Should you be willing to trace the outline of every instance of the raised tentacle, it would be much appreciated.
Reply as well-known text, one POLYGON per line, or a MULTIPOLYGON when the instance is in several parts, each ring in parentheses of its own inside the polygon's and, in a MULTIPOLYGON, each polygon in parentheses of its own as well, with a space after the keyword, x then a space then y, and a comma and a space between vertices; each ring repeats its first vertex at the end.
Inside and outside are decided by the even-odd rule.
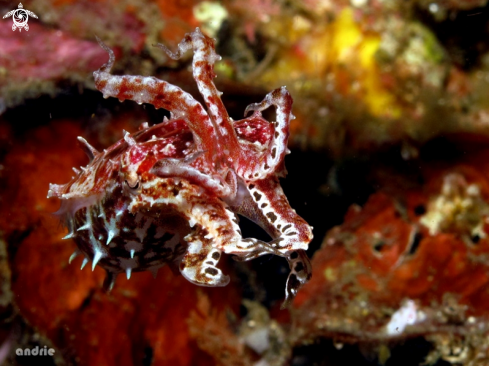
POLYGON ((250 260, 266 253, 267 248, 274 248, 274 254, 287 258, 291 271, 288 278, 286 288, 286 300, 285 305, 291 302, 299 289, 311 277, 311 267, 305 251, 313 237, 311 228, 290 206, 281 188, 277 177, 269 177, 268 179, 246 184, 242 181, 238 186, 238 191, 234 200, 226 200, 233 211, 248 218, 263 228, 273 239, 267 246, 257 246, 248 253, 243 253, 238 260, 250 260))
POLYGON ((271 254, 279 256, 283 256, 282 252, 276 248, 278 244, 274 241, 269 242, 271 243, 264 242, 260 240, 252 238, 247 238, 241 240, 237 247, 239 249, 232 252, 236 255, 234 258, 237 261, 247 261, 252 260, 259 257, 263 255, 271 254))
POLYGON ((285 300, 281 307, 282 309, 288 306, 293 300, 297 294, 298 290, 307 282, 311 279, 312 275, 312 269, 310 261, 305 251, 303 250, 298 250, 291 253, 287 258, 291 272, 290 272, 287 280, 286 289, 286 295, 285 300))
POLYGON ((184 38, 179 44, 176 52, 173 52, 161 44, 156 45, 163 50, 171 58, 176 60, 181 58, 184 53, 191 49, 194 51, 193 62, 193 75, 199 90, 207 106, 209 115, 216 125, 222 145, 229 152, 223 156, 227 158, 229 163, 232 161, 233 155, 238 153, 239 145, 234 129, 232 125, 232 121, 221 99, 222 92, 218 91, 213 81, 215 77, 214 66, 215 62, 221 60, 221 57, 215 53, 214 39, 206 36, 198 28, 193 32, 187 33, 184 38))
POLYGON ((100 73, 110 73, 111 70, 115 62, 115 55, 113 51, 97 36, 95 36, 96 39, 99 45, 109 54, 109 58, 108 62, 101 66, 99 70, 97 71, 100 73))
POLYGON ((153 77, 133 76, 130 75, 118 76, 110 74, 111 68, 113 67, 115 58, 113 51, 97 38, 101 47, 109 53, 109 61, 98 70, 93 73, 95 81, 96 88, 103 93, 104 98, 113 97, 119 98, 120 101, 127 99, 133 100, 139 104, 146 103, 152 104, 157 108, 164 108, 172 112, 174 117, 185 119, 194 136, 194 141, 198 150, 204 151, 209 155, 207 161, 214 161, 213 157, 217 149, 215 138, 216 130, 207 113, 199 102, 198 102, 189 94, 178 87, 166 82, 153 77))
POLYGON ((77 138, 82 149, 87 155, 89 157, 90 161, 91 162, 99 153, 94 147, 89 144, 87 140, 80 136, 77 137, 77 138))
POLYGON ((245 111, 245 115, 251 111, 255 111, 254 118, 261 117, 260 112, 268 108, 272 105, 276 107, 276 121, 271 123, 274 125, 274 131, 272 139, 264 153, 257 152, 251 144, 247 150, 247 145, 243 145, 241 153, 234 166, 237 173, 247 181, 255 181, 263 179, 277 171, 277 167, 281 164, 288 150, 287 146, 289 135, 289 130, 290 120, 294 118, 291 112, 292 104, 292 97, 285 87, 281 87, 267 94, 262 102, 249 105, 245 111))
POLYGON ((276 247, 281 252, 283 256, 295 250, 300 249, 306 250, 313 237, 312 233, 312 229, 303 218, 298 215, 290 206, 288 201, 280 185, 277 177, 271 177, 267 179, 247 184, 241 183, 238 188, 238 192, 234 200, 226 200, 233 211, 248 218, 263 228, 272 238, 272 242, 277 244, 276 247))

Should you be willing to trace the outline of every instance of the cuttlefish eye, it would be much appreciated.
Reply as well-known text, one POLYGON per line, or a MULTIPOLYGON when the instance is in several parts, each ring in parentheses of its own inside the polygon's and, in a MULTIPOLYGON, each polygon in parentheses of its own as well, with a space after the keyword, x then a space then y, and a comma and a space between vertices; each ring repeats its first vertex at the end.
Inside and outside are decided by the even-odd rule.
POLYGON ((125 182, 129 188, 134 190, 138 189, 140 185, 140 181, 138 176, 136 172, 130 172, 126 174, 126 177, 125 182))

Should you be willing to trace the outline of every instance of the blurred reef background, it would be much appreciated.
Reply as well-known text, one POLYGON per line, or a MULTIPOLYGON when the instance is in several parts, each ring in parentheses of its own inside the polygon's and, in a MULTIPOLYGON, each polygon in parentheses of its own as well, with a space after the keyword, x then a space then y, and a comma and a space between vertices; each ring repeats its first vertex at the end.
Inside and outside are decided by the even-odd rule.
MULTIPOLYGON (((166 0, 32 0, 22 4, 39 17, 29 19, 29 31, 12 31, 12 18, 0 20, 0 363, 7 365, 115 365, 122 366, 193 365, 294 366, 387 365, 485 366, 489 364, 489 5, 487 0, 232 0, 224 1, 166 0), (100 150, 122 138, 122 130, 135 131, 142 122, 159 123, 167 112, 128 101, 106 100, 95 90, 92 75, 108 58, 95 41, 95 34, 116 51, 116 74, 152 75, 179 86, 201 100, 190 71, 191 52, 179 62, 169 59, 152 44, 163 43, 173 50, 184 35, 198 27, 217 40, 217 52, 224 58, 216 65, 217 83, 230 114, 237 120, 248 104, 258 102, 271 90, 286 84, 294 99, 292 130, 289 146, 293 153, 285 159, 289 174, 282 183, 292 207, 313 226, 315 237, 308 252, 313 264, 313 278, 299 293, 290 310, 280 310, 288 268, 285 259, 266 256, 247 263, 223 260, 232 281, 226 288, 198 288, 165 267, 154 280, 150 273, 135 273, 130 281, 120 277, 110 295, 101 290, 104 274, 101 268, 80 270, 81 257, 67 264, 76 244, 60 240, 66 233, 53 215, 60 203, 46 198, 49 184, 69 181, 71 167, 86 164, 86 157, 75 141, 81 135, 100 150), (55 356, 17 356, 16 348, 54 347, 55 356)), ((268 238, 244 219, 240 223, 246 236, 268 238)), ((0 14, 17 8, 17 2, 0 0, 0 14)))

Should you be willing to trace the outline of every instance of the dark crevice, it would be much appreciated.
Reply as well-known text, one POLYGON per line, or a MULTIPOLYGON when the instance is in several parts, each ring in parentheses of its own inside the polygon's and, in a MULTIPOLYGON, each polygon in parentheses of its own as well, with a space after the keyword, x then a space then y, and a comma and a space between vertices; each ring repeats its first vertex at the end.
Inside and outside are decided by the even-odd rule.
POLYGON ((423 239, 423 235, 419 232, 415 234, 412 242, 409 249, 408 254, 410 255, 414 255, 418 249, 421 241, 423 239))
POLYGON ((93 298, 93 297, 95 290, 92 290, 85 298, 80 306, 79 311, 82 312, 89 306, 93 298))
POLYGON ((445 49, 451 62, 464 70, 470 70, 480 66, 481 56, 489 51, 489 46, 487 39, 489 28, 489 4, 482 7, 474 8, 467 10, 448 10, 445 19, 441 21, 437 21, 434 15, 430 13, 428 9, 424 8, 419 8, 415 9, 415 18, 420 20, 431 29, 445 49))
POLYGON ((144 354, 142 362, 142 366, 149 366, 152 364, 153 356, 153 351, 152 347, 148 346, 144 348, 144 354))
POLYGON ((424 205, 418 205, 414 208, 414 212, 416 216, 420 216, 425 214, 426 213, 426 209, 424 205))

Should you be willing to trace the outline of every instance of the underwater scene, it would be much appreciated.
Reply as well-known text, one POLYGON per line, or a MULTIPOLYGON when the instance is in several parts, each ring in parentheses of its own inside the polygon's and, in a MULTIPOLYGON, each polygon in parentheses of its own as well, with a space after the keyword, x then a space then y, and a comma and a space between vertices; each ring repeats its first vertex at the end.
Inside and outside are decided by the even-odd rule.
POLYGON ((30 0, 24 3, 0 0, 0 299, 0 365, 100 366, 214 366, 489 366, 489 0, 30 0))

